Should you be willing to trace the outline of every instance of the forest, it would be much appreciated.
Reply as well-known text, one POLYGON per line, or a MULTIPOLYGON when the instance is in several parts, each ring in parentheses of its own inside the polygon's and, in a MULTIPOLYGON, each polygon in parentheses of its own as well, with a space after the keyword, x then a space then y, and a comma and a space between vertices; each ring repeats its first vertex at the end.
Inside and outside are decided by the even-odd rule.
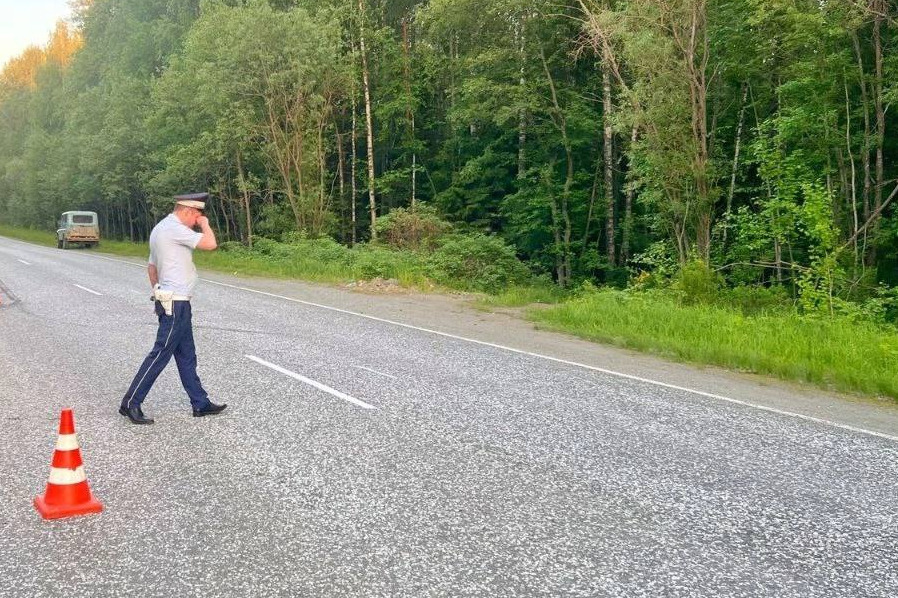
POLYGON ((75 0, 73 20, 59 23, 51 38, 4 64, 0 77, 0 224, 53 231, 59 213, 68 209, 97 210, 107 237, 142 242, 178 192, 210 191, 210 218, 228 249, 249 251, 308 241, 432 253, 451 245, 442 259, 507 265, 485 289, 533 278, 567 290, 584 286, 663 286, 690 276, 693 285, 777 296, 801 311, 895 318, 898 230, 894 101, 897 96, 896 5, 885 0, 244 0, 75 0))

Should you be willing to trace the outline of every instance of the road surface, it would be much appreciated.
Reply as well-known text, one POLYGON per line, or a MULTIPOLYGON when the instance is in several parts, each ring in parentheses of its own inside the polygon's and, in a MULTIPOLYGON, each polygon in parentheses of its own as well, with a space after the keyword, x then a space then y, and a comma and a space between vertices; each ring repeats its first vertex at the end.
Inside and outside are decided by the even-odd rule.
POLYGON ((371 317, 303 295, 303 286, 202 274, 193 308, 201 377, 213 401, 230 404, 222 417, 193 418, 172 362, 143 406, 156 425, 134 426, 117 413, 118 403, 154 338, 156 328, 145 270, 135 261, 79 250, 64 251, 0 239, 0 596, 471 596, 895 597, 898 591, 898 431, 887 417, 868 427, 858 418, 834 419, 731 396, 707 385, 697 393, 681 383, 619 374, 528 346, 506 347, 419 322, 409 326, 400 313, 371 317), (92 493, 106 506, 102 514, 51 522, 42 521, 30 503, 46 484, 60 409, 72 406, 92 493))

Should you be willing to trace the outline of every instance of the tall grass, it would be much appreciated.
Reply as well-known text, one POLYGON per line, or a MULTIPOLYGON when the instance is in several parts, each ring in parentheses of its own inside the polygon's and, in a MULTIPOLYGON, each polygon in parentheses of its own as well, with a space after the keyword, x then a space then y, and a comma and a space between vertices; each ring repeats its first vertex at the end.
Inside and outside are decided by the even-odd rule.
POLYGON ((0 236, 5 236, 45 246, 56 246, 56 240, 55 232, 49 232, 42 230, 38 230, 13 227, 6 225, 0 224, 0 236))
POLYGON ((513 285, 494 295, 483 295, 477 301, 478 305, 485 308, 496 307, 521 307, 533 304, 556 304, 566 297, 566 293, 555 284, 540 284, 530 286, 526 285, 513 285))
POLYGON ((690 362, 714 365, 812 383, 825 388, 898 398, 898 331, 874 324, 843 319, 822 319, 802 317, 795 313, 767 314, 748 317, 733 309, 703 305, 684 306, 658 293, 650 296, 601 290, 547 309, 529 310, 528 317, 546 327, 594 340, 690 362))
MULTIPOLYGON (((50 231, 21 228, 0 224, 0 235, 44 246, 55 247, 57 243, 55 231, 50 231)), ((102 238, 96 250, 122 256, 137 256, 146 257, 148 253, 148 247, 146 243, 137 243, 104 239, 102 238)), ((81 250, 80 246, 75 248, 71 251, 81 250)))

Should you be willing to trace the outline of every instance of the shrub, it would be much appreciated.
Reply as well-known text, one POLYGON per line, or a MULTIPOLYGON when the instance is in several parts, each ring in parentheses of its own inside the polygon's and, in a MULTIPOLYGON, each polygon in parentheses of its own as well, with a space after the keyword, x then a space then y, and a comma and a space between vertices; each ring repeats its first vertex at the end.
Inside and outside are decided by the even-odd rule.
POLYGON ((868 314, 871 320, 890 324, 894 324, 898 323, 898 287, 890 287, 882 283, 876 290, 874 296, 863 302, 863 311, 868 314))
POLYGON ((744 315, 758 315, 786 311, 794 311, 792 300, 787 289, 781 286, 770 286, 772 287, 739 285, 722 293, 727 303, 741 310, 744 315))
POLYGON ((427 260, 426 267, 427 274, 437 282, 451 287, 495 293, 512 284, 525 282, 530 276, 529 270, 516 256, 513 248, 497 237, 479 234, 457 235, 447 239, 427 260))
POLYGON ((255 228, 257 234, 270 237, 278 237, 288 231, 294 230, 296 226, 296 220, 289 205, 285 202, 283 203, 266 203, 262 207, 259 221, 255 228))
POLYGON ((658 241, 649 245, 643 252, 632 257, 628 262, 637 275, 643 271, 649 272, 654 280, 653 286, 665 286, 665 282, 675 275, 679 270, 679 266, 673 246, 667 241, 658 241))
POLYGON ((362 279, 385 278, 398 278, 402 271, 415 268, 415 262, 414 255, 408 252, 401 252, 368 246, 363 246, 356 249, 354 268, 355 277, 362 279))
POLYGON ((403 208, 396 208, 376 220, 375 227, 379 238, 385 243, 398 249, 408 249, 415 250, 419 249, 432 250, 438 238, 447 232, 452 227, 449 223, 441 219, 434 208, 424 205, 419 205, 414 211, 403 208))
POLYGON ((723 283, 723 278, 717 273, 712 271, 704 261, 696 260, 684 265, 676 275, 673 287, 684 304, 711 304, 718 300, 723 283))
POLYGON ((356 257, 352 250, 329 237, 322 237, 317 239, 300 241, 292 244, 297 248, 297 252, 301 253, 304 258, 324 263, 337 264, 347 266, 351 265, 355 261, 356 257))
POLYGON ((248 248, 245 245, 238 241, 227 241, 218 245, 218 249, 223 252, 229 253, 235 255, 247 255, 249 252, 248 248))
POLYGON ((280 235, 280 241, 286 244, 297 245, 309 240, 309 237, 306 231, 289 230, 280 235))
POLYGON ((257 238, 254 242, 253 251, 277 259, 290 259, 295 253, 295 246, 285 244, 266 238, 257 238))

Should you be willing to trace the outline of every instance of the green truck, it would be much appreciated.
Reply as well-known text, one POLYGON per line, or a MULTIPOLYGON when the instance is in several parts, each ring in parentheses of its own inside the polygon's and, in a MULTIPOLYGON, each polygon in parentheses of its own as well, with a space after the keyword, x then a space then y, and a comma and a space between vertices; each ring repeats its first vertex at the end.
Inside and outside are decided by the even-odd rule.
POLYGON ((58 223, 57 236, 57 248, 66 249, 76 243, 86 247, 92 247, 98 245, 100 238, 100 233, 98 223, 97 213, 89 211, 67 211, 62 214, 58 223))

